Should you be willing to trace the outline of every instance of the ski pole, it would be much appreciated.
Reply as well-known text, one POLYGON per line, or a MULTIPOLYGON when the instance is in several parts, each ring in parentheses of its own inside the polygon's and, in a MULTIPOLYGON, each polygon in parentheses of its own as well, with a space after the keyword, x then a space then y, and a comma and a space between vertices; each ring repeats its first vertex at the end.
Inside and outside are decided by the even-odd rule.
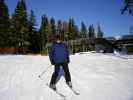
POLYGON ((37 77, 41 78, 44 74, 45 73, 50 69, 52 65, 49 65, 46 69, 42 71, 42 73, 37 77))

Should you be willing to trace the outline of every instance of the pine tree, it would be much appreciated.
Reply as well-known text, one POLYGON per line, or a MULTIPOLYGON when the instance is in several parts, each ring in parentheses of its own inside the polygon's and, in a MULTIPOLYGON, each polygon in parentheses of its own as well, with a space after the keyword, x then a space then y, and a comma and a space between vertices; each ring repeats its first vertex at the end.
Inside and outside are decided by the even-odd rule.
POLYGON ((51 28, 50 26, 51 32, 51 34, 52 36, 56 34, 56 30, 55 19, 52 17, 50 21, 50 24, 51 28))
POLYGON ((62 23, 62 31, 64 35, 64 40, 66 41, 70 38, 68 37, 69 35, 69 30, 68 26, 69 26, 68 22, 64 21, 62 23))
POLYGON ((69 35, 68 33, 68 38, 71 40, 73 40, 77 38, 76 27, 75 26, 75 22, 73 18, 70 18, 69 21, 68 27, 68 31, 69 35))
POLYGON ((5 3, 4 0, 0 0, 0 47, 9 47, 10 45, 10 26, 9 19, 8 8, 5 3))
POLYGON ((38 52, 39 51, 39 47, 38 49, 39 46, 38 43, 39 41, 37 40, 40 40, 39 35, 39 33, 37 33, 36 25, 36 21, 34 12, 32 9, 28 18, 28 19, 29 33, 28 40, 30 44, 29 46, 29 50, 32 52, 38 52))
POLYGON ((14 34, 15 39, 16 41, 15 40, 15 45, 17 48, 21 48, 22 49, 22 53, 26 53, 25 52, 29 44, 28 39, 28 30, 29 32, 28 28, 29 29, 28 25, 28 21, 26 7, 25 0, 19 0, 17 4, 16 8, 12 17, 12 30, 14 34))
POLYGON ((61 20, 58 20, 57 25, 57 34, 61 35, 60 36, 60 39, 63 40, 64 40, 64 35, 63 28, 63 24, 61 20))
POLYGON ((66 25, 67 23, 60 20, 58 20, 57 25, 57 34, 61 35, 60 36, 60 38, 63 42, 64 41, 66 40, 65 36, 66 37, 65 35, 67 34, 67 26, 66 25))
POLYGON ((42 19, 40 28, 40 32, 41 42, 40 40, 41 44, 40 42, 41 46, 40 44, 41 52, 45 51, 46 47, 45 49, 46 45, 46 43, 50 41, 50 37, 49 33, 50 35, 49 28, 49 21, 47 16, 46 15, 42 16, 42 19))
POLYGON ((88 34, 89 36, 88 37, 92 39, 96 38, 95 37, 95 30, 93 26, 93 24, 89 26, 88 31, 89 33, 88 34))
POLYGON ((76 24, 74 28, 75 34, 75 39, 80 38, 80 34, 79 29, 77 25, 76 24))
POLYGON ((82 21, 81 26, 81 31, 80 32, 81 38, 86 38, 87 34, 87 30, 86 26, 82 21))
POLYGON ((57 32, 59 35, 62 31, 62 26, 63 28, 62 21, 60 20, 58 20, 57 25, 57 32))
POLYGON ((104 35, 102 31, 101 32, 101 28, 99 24, 98 25, 98 29, 97 36, 95 37, 99 38, 103 38, 103 34, 104 35))
POLYGON ((32 9, 30 12, 29 18, 28 16, 28 21, 29 31, 33 32, 37 30, 36 27, 37 26, 34 12, 32 9))
POLYGON ((130 34, 133 35, 133 26, 130 26, 129 31, 130 34))

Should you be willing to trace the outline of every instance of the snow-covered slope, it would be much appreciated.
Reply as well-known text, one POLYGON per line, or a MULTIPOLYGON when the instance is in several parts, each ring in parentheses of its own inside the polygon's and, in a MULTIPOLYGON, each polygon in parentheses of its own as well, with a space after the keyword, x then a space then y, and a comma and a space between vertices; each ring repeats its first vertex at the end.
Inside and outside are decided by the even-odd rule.
MULTIPOLYGON (((78 54, 72 55, 71 58, 71 62, 69 65, 70 70, 72 79, 72 82, 75 89, 81 93, 77 96, 73 94, 73 93, 67 86, 63 77, 60 80, 57 85, 57 89, 66 96, 67 100, 133 100, 133 59, 124 59, 120 57, 109 54, 103 54, 93 53, 87 52, 89 53, 78 54)), ((50 66, 49 58, 46 56, 35 56, 9 55, 1 55, 0 58, 0 100, 60 100, 61 98, 44 84, 49 83, 53 70, 53 66, 47 69, 48 66, 50 66), (45 70, 46 68, 47 70, 40 80, 38 77, 38 75, 45 70)))

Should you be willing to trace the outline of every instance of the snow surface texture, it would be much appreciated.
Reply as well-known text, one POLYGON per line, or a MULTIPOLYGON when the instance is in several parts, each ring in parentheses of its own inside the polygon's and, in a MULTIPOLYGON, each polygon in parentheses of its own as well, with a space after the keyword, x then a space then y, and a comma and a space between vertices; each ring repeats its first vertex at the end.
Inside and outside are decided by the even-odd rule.
MULTIPOLYGON (((93 53, 87 52, 89 53, 79 53, 71 56, 71 62, 69 65, 73 85, 75 89, 81 94, 77 96, 73 94, 73 93, 65 83, 65 80, 63 76, 58 82, 57 87, 58 91, 65 95, 66 95, 67 100, 133 100, 133 60, 133 56, 131 55, 130 55, 129 59, 124 59, 118 56, 114 56, 113 54, 107 54, 93 53)), ((35 56, 9 55, 0 55, 0 100, 61 100, 60 96, 59 96, 48 87, 44 84, 49 83, 53 70, 53 66, 51 66, 49 60, 48 56, 35 56), (49 66, 51 67, 47 69, 47 70, 44 74, 39 80, 38 76, 49 66)), ((128 57, 127 54, 126 57, 128 57)))

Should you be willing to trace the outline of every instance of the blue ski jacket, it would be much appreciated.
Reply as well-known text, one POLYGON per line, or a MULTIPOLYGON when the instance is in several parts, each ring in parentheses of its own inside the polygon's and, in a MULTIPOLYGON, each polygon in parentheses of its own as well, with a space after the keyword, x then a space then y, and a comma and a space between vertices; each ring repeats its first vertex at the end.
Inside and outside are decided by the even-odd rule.
POLYGON ((69 61, 69 52, 67 48, 64 43, 61 42, 61 43, 54 42, 50 48, 49 49, 49 56, 51 63, 51 64, 55 65, 56 64, 65 63, 69 63, 70 59, 69 61))

